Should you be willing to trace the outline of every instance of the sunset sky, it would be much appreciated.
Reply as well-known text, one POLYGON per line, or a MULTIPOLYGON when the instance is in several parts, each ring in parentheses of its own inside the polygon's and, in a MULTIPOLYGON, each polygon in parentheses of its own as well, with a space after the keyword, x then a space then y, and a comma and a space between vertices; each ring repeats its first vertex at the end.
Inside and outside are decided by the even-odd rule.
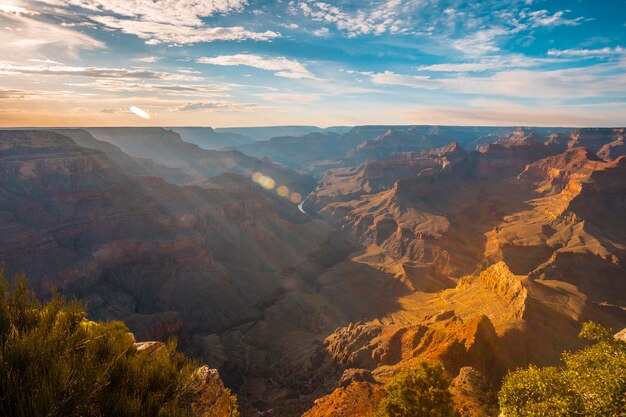
POLYGON ((626 0, 587 1, 491 0, 477 2, 425 0, 355 1, 161 0, 0 0, 0 126, 192 125, 211 126, 291 125, 424 124, 587 126, 626 126, 626 0))

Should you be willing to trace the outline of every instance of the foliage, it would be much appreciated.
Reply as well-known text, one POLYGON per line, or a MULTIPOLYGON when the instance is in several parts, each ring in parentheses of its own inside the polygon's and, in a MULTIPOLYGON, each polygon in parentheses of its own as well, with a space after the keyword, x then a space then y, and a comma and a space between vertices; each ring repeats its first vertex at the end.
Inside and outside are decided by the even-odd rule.
POLYGON ((439 365, 431 366, 423 361, 418 367, 406 369, 397 374, 386 387, 387 395, 381 402, 378 409, 377 417, 411 417, 415 416, 426 417, 447 417, 456 416, 449 388, 450 382, 445 375, 443 367, 439 365))
POLYGON ((98 323, 87 321, 84 307, 75 301, 68 301, 57 295, 42 304, 27 290, 25 277, 17 277, 11 290, 0 272, 0 415, 17 417, 60 416, 103 417, 107 416, 134 417, 148 416, 175 417, 190 415, 188 410, 181 407, 180 400, 189 391, 195 365, 181 354, 176 352, 174 343, 169 343, 165 348, 150 354, 138 352, 132 336, 121 322, 98 323))
POLYGON ((507 417, 538 416, 624 416, 626 408, 626 343, 613 338, 609 330, 593 322, 584 323, 579 337, 596 341, 596 343, 576 352, 563 354, 564 367, 537 368, 533 366, 512 372, 505 377, 499 396, 501 410, 507 417))

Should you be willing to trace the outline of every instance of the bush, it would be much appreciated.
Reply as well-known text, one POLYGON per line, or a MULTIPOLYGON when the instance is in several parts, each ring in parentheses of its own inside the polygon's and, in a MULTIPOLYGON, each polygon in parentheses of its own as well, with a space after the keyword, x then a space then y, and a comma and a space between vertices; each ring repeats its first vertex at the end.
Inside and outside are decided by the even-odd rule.
POLYGON ((512 372, 505 377, 499 396, 501 410, 507 417, 536 416, 601 416, 611 417, 624 416, 626 408, 626 343, 613 338, 609 330, 593 322, 584 323, 579 337, 596 341, 596 343, 574 353, 563 353, 564 366, 560 367, 537 368, 533 366, 512 372))
POLYGON ((156 353, 149 355, 136 351, 133 337, 121 322, 98 323, 87 321, 84 307, 75 301, 69 301, 55 294, 47 303, 41 303, 28 291, 24 277, 17 277, 11 290, 0 272, 0 415, 17 417, 60 416, 102 417, 106 416, 127 417, 157 416, 162 417, 190 416, 190 410, 181 408, 180 401, 190 388, 195 365, 175 350, 175 344, 171 343, 156 353))
POLYGON ((431 366, 423 361, 418 367, 406 369, 397 374, 386 387, 387 395, 381 402, 378 409, 377 417, 447 417, 456 416, 449 388, 450 382, 445 375, 443 367, 439 365, 431 366))

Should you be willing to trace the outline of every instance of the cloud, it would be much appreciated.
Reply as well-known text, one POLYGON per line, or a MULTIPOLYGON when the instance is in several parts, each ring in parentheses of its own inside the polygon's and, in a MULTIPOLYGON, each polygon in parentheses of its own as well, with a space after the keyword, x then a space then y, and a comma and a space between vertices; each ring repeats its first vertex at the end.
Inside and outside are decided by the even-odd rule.
POLYGON ((70 86, 88 88, 110 92, 143 93, 153 93, 161 95, 199 96, 224 97, 230 96, 226 92, 230 90, 230 86, 218 84, 184 84, 172 83, 160 84, 148 82, 138 82, 134 80, 112 79, 99 79, 92 82, 80 84, 71 82, 70 86))
POLYGON ((104 48, 105 44, 85 34, 51 23, 35 18, 36 13, 22 13, 10 12, 10 8, 0 9, 0 36, 3 56, 14 61, 39 58, 44 59, 51 57, 56 59, 60 56, 76 57, 79 49, 97 49, 104 48))
POLYGON ((142 39, 146 40, 146 44, 153 45, 165 42, 166 43, 187 44, 218 41, 237 41, 248 40, 265 41, 280 37, 279 33, 273 31, 257 32, 249 31, 242 27, 208 27, 182 26, 169 23, 154 22, 150 21, 122 19, 110 16, 91 16, 92 20, 101 24, 109 28, 120 30, 124 33, 134 35, 142 39))
POLYGON ((203 19, 216 14, 225 14, 242 11, 248 0, 214 0, 210 1, 188 0, 70 0, 39 0, 54 7, 65 6, 65 13, 76 13, 106 28, 118 30, 145 40, 147 44, 154 45, 160 43, 166 43, 187 44, 223 40, 244 40, 248 39, 262 41, 268 40, 281 36, 276 32, 271 31, 257 32, 249 31, 242 27, 208 27, 203 19))
POLYGON ((371 34, 378 35, 385 33, 401 33, 408 30, 407 17, 412 15, 415 10, 423 2, 415 0, 391 0, 375 3, 375 7, 359 7, 353 11, 347 11, 334 5, 324 2, 307 0, 301 1, 296 5, 292 1, 291 6, 292 14, 298 10, 307 17, 315 21, 322 22, 328 24, 334 24, 339 30, 347 32, 348 37, 371 34))
POLYGON ((145 57, 140 57, 133 59, 136 61, 148 63, 154 63, 160 60, 162 58, 155 56, 143 56, 145 57))
MULTIPOLYGON (((451 46, 467 55, 482 55, 499 51, 498 39, 503 36, 512 36, 521 32, 542 27, 571 26, 579 25, 584 20, 583 16, 570 19, 564 17, 566 11, 558 11, 551 14, 546 10, 531 11, 527 9, 519 10, 506 9, 493 11, 492 14, 495 20, 490 21, 483 17, 481 18, 457 12, 451 9, 444 11, 451 17, 461 16, 467 31, 472 26, 478 25, 483 28, 477 31, 458 39, 452 39, 451 46)), ((447 40, 446 35, 443 40, 447 40)))
POLYGON ((38 75, 61 76, 77 76, 103 78, 139 79, 178 80, 185 80, 190 81, 199 79, 198 77, 162 72, 153 71, 145 68, 118 68, 96 67, 82 67, 59 65, 35 65, 31 66, 4 64, 0 63, 0 74, 13 75, 38 75))
POLYGON ((16 15, 31 14, 36 14, 36 12, 17 6, 10 4, 0 4, 0 13, 16 15))
POLYGON ((576 49, 558 50, 552 49, 548 51, 548 55, 552 56, 563 57, 579 57, 581 58, 596 57, 618 55, 626 55, 626 48, 619 46, 613 47, 615 48, 607 47, 596 49, 576 49))
POLYGON ((569 19, 563 18, 565 11, 558 11, 551 15, 549 13, 547 10, 539 10, 531 12, 527 13, 522 16, 528 16, 528 22, 532 28, 541 27, 549 27, 566 25, 567 26, 574 26, 579 25, 583 18, 584 17, 578 17, 573 19, 569 19))
POLYGON ((33 96, 37 95, 35 92, 15 89, 6 89, 0 88, 0 99, 11 99, 13 100, 18 99, 22 99, 33 96))
POLYGON ((100 113, 109 114, 130 114, 131 112, 126 108, 119 107, 117 108, 111 108, 102 109, 98 112, 100 113))
POLYGON ((586 67, 545 71, 522 70, 500 71, 484 77, 462 75, 453 77, 439 78, 433 78, 426 76, 398 74, 390 71, 386 71, 382 73, 364 73, 374 84, 403 86, 415 88, 446 91, 451 93, 506 96, 522 98, 549 99, 578 99, 592 97, 608 97, 622 95, 626 88, 626 75, 623 70, 626 63, 620 62, 615 64, 603 64, 586 67))
POLYGON ((457 49, 467 55, 480 55, 500 50, 495 44, 496 37, 507 34, 509 32, 501 27, 495 27, 493 28, 481 30, 461 39, 454 40, 452 43, 453 48, 457 49))
POLYGON ((420 66, 416 68, 419 71, 444 72, 472 72, 495 71, 513 68, 526 68, 536 66, 541 64, 554 62, 557 59, 551 58, 533 58, 521 55, 514 54, 510 55, 493 57, 486 57, 474 62, 456 63, 447 63, 424 66, 420 66))
POLYGON ((430 76, 412 75, 404 75, 395 73, 391 71, 385 71, 382 73, 365 73, 363 74, 369 76, 373 83, 379 85, 388 85, 405 86, 414 88, 435 89, 439 88, 439 86, 430 76))
POLYGON ((238 112, 252 110, 257 110, 263 107, 253 103, 218 102, 193 102, 169 109, 172 111, 178 112, 197 111, 227 112, 238 112))
POLYGON ((328 28, 324 27, 323 28, 316 30, 312 32, 313 34, 314 35, 318 37, 326 37, 330 35, 330 32, 328 28))
POLYGON ((313 79, 317 78, 301 63, 284 57, 267 57, 251 54, 237 54, 235 55, 225 55, 213 57, 202 57, 196 60, 198 63, 225 66, 246 66, 269 71, 273 71, 276 76, 281 77, 297 79, 302 79, 304 78, 313 79))
POLYGON ((195 26, 199 27, 203 25, 202 17, 210 16, 217 13, 222 14, 241 11, 247 3, 247 0, 215 0, 209 1, 187 0, 152 0, 148 1, 142 0, 39 0, 40 2, 55 6, 61 5, 79 7, 93 13, 108 13, 138 20, 149 22, 166 23, 174 25, 195 26))

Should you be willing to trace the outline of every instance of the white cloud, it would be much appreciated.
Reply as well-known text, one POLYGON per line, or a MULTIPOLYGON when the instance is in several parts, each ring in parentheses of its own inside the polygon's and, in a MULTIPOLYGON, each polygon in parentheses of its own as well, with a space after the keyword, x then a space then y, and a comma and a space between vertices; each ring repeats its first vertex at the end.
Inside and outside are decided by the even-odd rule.
POLYGON ((566 100, 593 97, 609 97, 621 94, 626 90, 626 74, 624 70, 626 62, 621 62, 614 64, 604 64, 579 68, 545 71, 519 70, 501 71, 485 77, 469 76, 458 76, 446 78, 433 78, 425 76, 407 75, 397 74, 388 70, 382 73, 365 73, 374 84, 404 86, 417 88, 448 91, 452 93, 505 96, 525 98, 566 100))
POLYGON ((305 65, 297 61, 281 57, 267 57, 251 54, 237 54, 235 55, 227 55, 212 57, 202 57, 196 60, 198 63, 225 66, 247 66, 274 72, 276 76, 288 78, 300 79, 305 78, 314 79, 315 77, 306 67, 305 65))
POLYGON ((240 27, 209 27, 202 19, 217 14, 224 14, 242 11, 248 0, 105 0, 38 0, 54 7, 68 15, 75 13, 76 8, 80 8, 78 14, 105 28, 118 30, 145 40, 147 45, 155 45, 160 43, 185 44, 223 40, 243 40, 247 39, 264 41, 279 37, 279 33, 271 31, 256 32, 240 27), (64 5, 67 9, 58 9, 64 5))
POLYGON ((540 10, 531 12, 527 13, 528 21, 531 27, 541 27, 560 26, 564 25, 569 26, 574 26, 579 25, 583 18, 579 17, 572 19, 567 19, 563 17, 565 12, 563 11, 558 11, 551 15, 547 10, 540 10))
POLYGON ((607 47, 596 49, 576 49, 558 50, 552 49, 548 51, 548 55, 552 56, 565 57, 579 57, 583 58, 592 57, 608 56, 617 55, 626 55, 626 48, 619 46, 613 47, 615 48, 607 47))
POLYGON ((453 47, 467 55, 482 55, 491 52, 495 52, 499 50, 495 43, 496 37, 510 33, 502 27, 493 27, 495 28, 484 29, 476 32, 464 38, 455 40, 451 43, 453 47))
POLYGON ((164 42, 168 43, 185 44, 219 41, 239 41, 247 39, 261 41, 265 41, 280 37, 279 33, 273 31, 257 32, 249 31, 242 27, 205 27, 183 26, 167 23, 138 20, 121 19, 110 16, 91 16, 92 20, 110 28, 120 30, 124 33, 134 35, 142 39, 146 40, 146 44, 155 45, 164 42))
POLYGON ((9 8, 0 9, 0 35, 3 57, 16 61, 24 61, 28 59, 42 59, 53 58, 58 59, 59 56, 68 56, 75 57, 79 49, 90 49, 105 48, 104 43, 82 33, 51 23, 36 19, 33 14, 11 12, 9 8))
MULTIPOLYGON (((340 30, 347 32, 349 37, 371 34, 378 35, 385 33, 401 33, 408 30, 408 19, 422 2, 418 0, 390 0, 374 3, 374 7, 360 7, 356 10, 349 12, 331 4, 318 1, 307 0, 298 3, 298 7, 301 13, 315 21, 333 24, 340 30)), ((291 3, 292 12, 295 12, 295 4, 291 3)))
POLYGON ((136 61, 148 63, 154 63, 160 60, 162 58, 155 56, 143 56, 145 57, 140 57, 133 59, 136 61))
POLYGON ((113 79, 99 79, 88 83, 72 83, 68 85, 74 87, 89 88, 108 92, 133 93, 153 93, 161 96, 165 95, 182 96, 225 97, 230 95, 226 92, 230 90, 230 86, 217 84, 186 84, 170 83, 162 84, 143 82, 138 82, 135 80, 113 79))
POLYGON ((320 37, 325 37, 330 35, 330 32, 328 28, 324 27, 323 28, 313 31, 313 35, 320 37))
POLYGON ((0 4, 0 13, 16 15, 29 14, 36 14, 36 12, 26 9, 22 7, 11 4, 0 4))
POLYGON ((145 68, 118 68, 96 67, 83 67, 59 65, 35 65, 31 66, 4 64, 0 63, 0 74, 15 75, 39 75, 62 76, 77 76, 103 78, 142 79, 175 80, 184 80, 189 81, 198 80, 198 77, 162 72, 153 71, 145 68))
POLYGON ((202 18, 218 13, 222 14, 240 11, 247 4, 247 0, 214 0, 208 1, 194 0, 67 0, 39 0, 55 7, 61 5, 79 7, 84 9, 91 13, 120 15, 130 19, 148 22, 165 23, 175 26, 192 26, 199 27, 203 26, 202 18))
POLYGON ((495 71, 514 68, 526 68, 536 66, 540 64, 553 62, 557 59, 551 58, 533 58, 521 55, 513 54, 504 56, 486 57, 474 62, 456 63, 447 63, 424 66, 420 66, 416 68, 419 71, 446 72, 472 72, 495 71))
POLYGON ((404 75, 395 73, 391 71, 385 71, 382 73, 365 73, 364 75, 368 75, 373 83, 379 85, 389 85, 406 86, 415 88, 436 89, 440 87, 435 81, 428 76, 414 75, 404 75))

